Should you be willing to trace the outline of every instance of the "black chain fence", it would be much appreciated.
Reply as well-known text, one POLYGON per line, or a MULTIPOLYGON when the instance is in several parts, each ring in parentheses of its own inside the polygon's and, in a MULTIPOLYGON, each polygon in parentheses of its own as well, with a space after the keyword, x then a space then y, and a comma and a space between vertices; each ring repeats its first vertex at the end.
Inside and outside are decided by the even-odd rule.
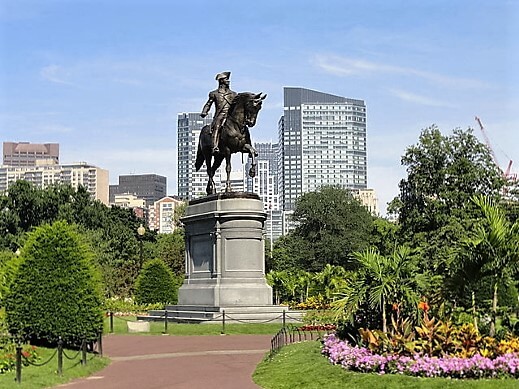
MULTIPOLYGON (((257 316, 259 314, 248 311, 233 311, 232 315, 227 314, 224 309, 222 312, 210 318, 205 318, 201 320, 192 319, 192 322, 215 323, 220 323, 222 327, 221 332, 224 335, 226 331, 226 326, 229 322, 247 324, 264 324, 278 322, 280 322, 284 328, 288 321, 293 322, 302 322, 303 320, 299 317, 289 315, 285 310, 279 315, 279 311, 271 312, 262 312, 263 315, 257 316), (267 319, 265 319, 264 314, 276 314, 278 315, 267 319)), ((163 314, 158 316, 153 316, 153 321, 164 321, 164 328, 163 333, 168 333, 168 323, 172 321, 181 322, 189 322, 189 319, 180 319, 174 315, 187 312, 185 311, 165 310, 163 314)), ((127 318, 114 314, 114 312, 108 312, 107 314, 109 318, 109 332, 114 333, 114 319, 121 320, 127 322, 134 322, 134 318, 127 318)))
POLYGON ((86 366, 87 362, 97 355, 102 356, 102 335, 100 333, 96 342, 88 342, 85 340, 82 341, 80 348, 74 355, 69 355, 64 348, 65 345, 60 336, 57 346, 52 355, 42 362, 38 362, 32 361, 23 354, 22 349, 22 345, 18 344, 16 347, 16 376, 15 380, 19 385, 22 381, 22 366, 27 365, 38 367, 41 367, 50 364, 56 357, 57 361, 57 372, 61 377, 63 374, 63 357, 72 361, 77 359, 79 362, 71 367, 77 366, 79 364, 86 366), (87 358, 88 353, 87 350, 90 345, 91 357, 87 358))

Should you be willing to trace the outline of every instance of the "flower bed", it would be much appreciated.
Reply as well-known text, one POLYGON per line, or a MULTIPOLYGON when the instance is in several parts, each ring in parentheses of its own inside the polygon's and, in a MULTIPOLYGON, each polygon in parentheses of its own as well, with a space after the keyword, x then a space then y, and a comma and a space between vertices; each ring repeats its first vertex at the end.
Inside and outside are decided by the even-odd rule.
POLYGON ((304 325, 299 327, 298 330, 303 331, 335 331, 336 329, 336 325, 332 324, 306 324, 304 325))
MULTIPOLYGON (((15 343, 10 343, 1 349, 0 347, 0 374, 2 374, 15 369, 16 364, 15 343)), ((30 345, 24 345, 22 349, 22 363, 25 367, 30 363, 36 362, 38 358, 37 347, 30 345)))
POLYGON ((390 373, 426 377, 478 378, 511 377, 519 378, 519 353, 508 353, 492 359, 476 354, 469 358, 456 357, 452 356, 434 357, 417 354, 407 356, 395 354, 379 355, 364 347, 352 346, 348 343, 339 339, 333 333, 325 336, 322 350, 322 354, 328 357, 329 361, 334 364, 340 364, 343 368, 354 371, 383 374, 390 373))

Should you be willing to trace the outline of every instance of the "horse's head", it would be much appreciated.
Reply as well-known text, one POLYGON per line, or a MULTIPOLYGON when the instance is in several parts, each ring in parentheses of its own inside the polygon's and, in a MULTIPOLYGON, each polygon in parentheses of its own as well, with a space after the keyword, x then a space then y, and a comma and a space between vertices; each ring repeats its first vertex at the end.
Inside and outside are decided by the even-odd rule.
POLYGON ((249 127, 253 127, 256 123, 258 113, 261 109, 263 100, 268 96, 262 93, 254 94, 250 93, 250 99, 246 102, 245 113, 245 125, 249 127))

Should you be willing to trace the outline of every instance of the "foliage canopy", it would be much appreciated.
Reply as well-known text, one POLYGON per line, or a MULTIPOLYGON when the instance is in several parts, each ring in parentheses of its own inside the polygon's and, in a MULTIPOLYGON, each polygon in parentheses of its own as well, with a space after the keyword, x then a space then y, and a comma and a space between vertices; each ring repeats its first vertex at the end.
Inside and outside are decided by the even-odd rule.
POLYGON ((82 339, 95 340, 102 330, 103 322, 101 292, 99 275, 92 263, 92 253, 84 243, 75 228, 64 222, 57 222, 51 225, 42 225, 30 233, 21 253, 21 264, 5 300, 7 324, 10 332, 16 336, 38 343, 56 344, 60 336, 67 345, 80 345, 82 339))

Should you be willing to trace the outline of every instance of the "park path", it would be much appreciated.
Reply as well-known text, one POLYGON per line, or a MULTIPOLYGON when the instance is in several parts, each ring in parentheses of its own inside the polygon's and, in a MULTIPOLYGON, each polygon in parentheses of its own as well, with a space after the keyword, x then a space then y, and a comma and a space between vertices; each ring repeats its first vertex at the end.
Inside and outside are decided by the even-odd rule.
POLYGON ((58 387, 62 389, 118 389, 127 388, 150 389, 197 389, 208 388, 237 389, 260 388, 252 382, 252 373, 270 348, 271 335, 232 335, 210 336, 167 336, 109 335, 103 338, 104 355, 113 360, 109 366, 89 377, 76 380, 58 387))

